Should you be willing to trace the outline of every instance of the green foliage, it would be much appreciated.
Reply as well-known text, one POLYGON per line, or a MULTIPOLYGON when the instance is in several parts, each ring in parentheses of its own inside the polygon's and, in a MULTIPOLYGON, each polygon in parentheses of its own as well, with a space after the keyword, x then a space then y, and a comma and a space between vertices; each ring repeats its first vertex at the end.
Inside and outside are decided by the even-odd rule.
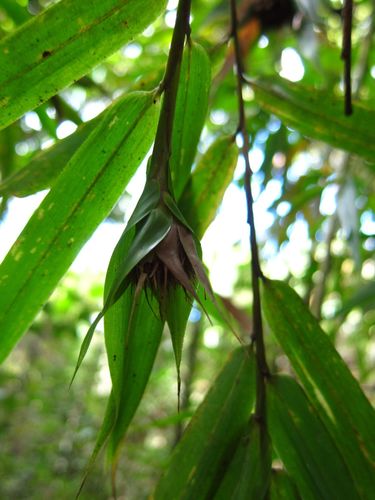
POLYGON ((359 2, 353 15, 353 116, 344 116, 340 20, 329 2, 313 2, 295 18, 300 21, 273 29, 267 16, 253 11, 248 23, 243 1, 238 3, 241 29, 237 30, 248 73, 237 81, 233 47, 223 43, 233 33, 227 1, 192 2, 191 32, 187 25, 189 2, 181 1, 172 43, 173 4, 158 0, 76 2, 72 0, 23 2, 0 2, 0 217, 0 233, 14 217, 15 199, 50 189, 0 264, 0 399, 0 437, 2 444, 0 498, 73 498, 79 490, 82 498, 109 498, 111 484, 99 461, 102 448, 111 469, 112 491, 129 498, 182 499, 372 499, 374 489, 375 415, 371 403, 375 378, 371 365, 374 327, 373 244, 374 87, 373 6, 369 0, 359 2), (126 224, 99 285, 66 271, 104 219, 126 224), (254 240, 250 254, 243 188, 249 189, 240 152, 245 125, 249 137, 252 193, 258 244, 262 274, 250 273, 249 260, 255 257, 254 240), (138 180, 152 145, 143 192, 131 213, 129 202, 133 174, 138 180), (260 358, 258 304, 263 317, 266 363, 260 358), (245 105, 243 124, 238 118, 239 81, 245 105), (230 290, 229 298, 215 295, 207 276, 210 271, 215 290, 230 290), (204 268, 200 242, 213 221, 203 241, 204 268), (255 292, 261 281, 261 298, 255 292), (104 340, 94 332, 104 330, 104 340))
POLYGON ((216 493, 214 498, 220 499, 231 498, 239 499, 258 498, 264 498, 268 491, 270 486, 272 457, 272 453, 271 442, 267 434, 261 428, 261 423, 257 422, 255 418, 251 417, 249 424, 245 427, 229 465, 226 469, 225 474, 216 493))
POLYGON ((2 39, 0 43, 0 107, 1 115, 0 128, 6 127, 26 111, 34 108, 80 77, 148 26, 162 11, 165 6, 164 0, 134 0, 123 2, 116 0, 106 0, 94 4, 84 1, 78 3, 73 0, 66 0, 48 9, 25 24, 16 32, 2 39))
POLYGON ((272 441, 289 474, 293 477, 303 498, 342 498, 346 496, 350 498, 360 498, 356 490, 348 469, 334 442, 321 421, 321 415, 309 404, 305 395, 294 379, 284 376, 279 376, 270 381, 268 388, 269 421, 272 441), (324 461, 322 457, 329 457, 329 461, 324 461))
POLYGON ((335 440, 335 444, 349 464, 352 475, 363 498, 370 498, 375 485, 372 464, 375 460, 374 448, 375 438, 373 422, 375 417, 375 412, 361 390, 358 384, 316 320, 293 290, 282 282, 266 282, 264 288, 264 304, 266 316, 272 331, 277 338, 304 386, 309 399, 318 411, 320 417, 335 440), (352 404, 347 404, 348 399, 352 404))
POLYGON ((192 164, 194 160, 199 140, 207 113, 211 76, 210 60, 204 49, 193 41, 185 47, 183 58, 176 106, 170 163, 175 195, 179 198, 189 177, 192 164))
POLYGON ((181 198, 180 203, 181 208, 187 219, 200 237, 202 237, 210 222, 216 214, 218 204, 224 194, 226 188, 233 176, 234 169, 237 162, 238 153, 233 136, 224 136, 216 139, 202 156, 197 164, 194 174, 189 181, 189 185, 184 191, 181 198))
POLYGON ((33 157, 26 167, 19 170, 7 177, 0 184, 0 194, 3 196, 27 196, 52 186, 53 181, 58 177, 65 166, 73 156, 76 151, 88 137, 95 127, 100 119, 98 116, 97 118, 82 125, 78 129, 75 133, 55 143, 52 147, 40 152, 33 157))
POLYGON ((234 352, 218 377, 188 426, 181 441, 174 451, 167 471, 160 481, 154 494, 155 499, 190 498, 212 498, 225 468, 225 463, 233 452, 233 443, 240 439, 242 430, 246 424, 247 417, 254 404, 255 365, 254 360, 245 350, 239 349, 234 352))
POLYGON ((147 93, 136 93, 125 97, 111 111, 77 151, 48 195, 33 216, 26 228, 1 266, 1 320, 3 339, 0 349, 0 359, 4 359, 37 313, 41 304, 46 300, 85 242, 102 219, 107 215, 122 192, 124 183, 128 182, 150 147, 157 115, 154 103, 155 95, 147 93), (111 133, 103 139, 103 133, 109 129, 111 133), (123 168, 125 160, 127 168, 123 168))
POLYGON ((292 127, 301 133, 311 138, 323 141, 333 146, 361 156, 371 162, 375 162, 375 148, 371 124, 374 119, 374 109, 359 103, 355 103, 355 121, 342 114, 343 104, 343 99, 331 94, 327 95, 327 91, 289 83, 279 78, 272 77, 252 80, 250 82, 255 94, 256 100, 265 110, 276 115, 287 125, 292 127))

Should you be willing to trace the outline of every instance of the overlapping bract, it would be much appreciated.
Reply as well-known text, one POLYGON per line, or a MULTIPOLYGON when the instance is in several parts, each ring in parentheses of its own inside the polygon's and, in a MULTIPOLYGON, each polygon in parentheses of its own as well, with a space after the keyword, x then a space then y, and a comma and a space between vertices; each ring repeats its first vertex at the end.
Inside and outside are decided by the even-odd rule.
POLYGON ((135 287, 135 300, 141 289, 149 291, 155 296, 159 304, 159 312, 161 320, 169 320, 169 295, 175 288, 180 286, 184 290, 189 301, 196 300, 201 303, 195 290, 196 282, 201 282, 207 294, 213 297, 213 293, 198 252, 199 244, 180 211, 171 195, 167 191, 162 192, 158 183, 155 179, 150 179, 146 184, 144 191, 124 231, 122 238, 126 237, 130 229, 135 228, 134 238, 118 271, 107 295, 102 310, 92 324, 82 344, 75 372, 74 377, 87 351, 96 327, 110 307, 116 303, 130 285, 135 287))

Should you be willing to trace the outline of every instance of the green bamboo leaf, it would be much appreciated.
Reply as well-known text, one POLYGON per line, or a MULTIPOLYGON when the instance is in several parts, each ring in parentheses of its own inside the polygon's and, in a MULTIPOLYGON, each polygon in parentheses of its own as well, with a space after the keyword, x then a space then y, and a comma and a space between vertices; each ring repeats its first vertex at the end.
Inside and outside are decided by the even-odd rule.
POLYGON ((197 167, 193 173, 191 178, 183 193, 179 203, 180 208, 185 217, 193 228, 198 237, 201 237, 214 217, 221 201, 225 190, 231 181, 233 177, 234 170, 237 163, 238 149, 233 136, 224 136, 217 139, 208 149, 199 161, 197 167))
POLYGON ((353 309, 357 307, 361 308, 366 311, 370 311, 375 309, 375 282, 362 283, 358 291, 357 291, 344 301, 340 309, 335 312, 334 317, 343 316, 347 314, 353 309))
POLYGON ((30 18, 30 14, 28 11, 27 7, 19 5, 18 3, 13 0, 1 0, 1 8, 4 9, 8 16, 12 18, 14 22, 18 25, 24 22, 30 18))
POLYGON ((134 305, 134 311, 130 311, 133 304, 134 296, 130 298, 131 294, 130 289, 108 312, 104 318, 106 346, 108 359, 115 365, 121 352, 125 350, 122 366, 116 372, 113 366, 110 374, 115 374, 118 381, 121 373, 123 377, 119 385, 113 384, 113 391, 119 391, 119 396, 117 408, 117 418, 108 443, 108 457, 114 471, 117 464, 122 443, 129 425, 139 405, 149 378, 160 342, 164 324, 159 317, 158 302, 144 291, 140 292, 139 298, 134 305), (130 320, 121 327, 117 320, 123 318, 127 312, 130 320), (111 338, 111 332, 117 332, 117 339, 111 338), (119 307, 124 307, 124 314, 119 314, 119 307), (110 344, 110 342, 120 344, 120 348, 110 344))
POLYGON ((144 217, 150 213, 152 209, 156 207, 157 204, 160 199, 160 188, 158 183, 155 179, 147 180, 145 187, 139 200, 128 222, 126 227, 126 231, 128 231, 144 218, 144 217))
POLYGON ((270 327, 304 386, 307 395, 334 440, 348 467, 361 497, 370 499, 375 489, 374 459, 375 455, 375 440, 374 411, 357 382, 327 336, 322 330, 318 322, 297 294, 285 282, 265 280, 263 288, 263 301, 265 314, 270 327))
POLYGON ((211 76, 210 60, 203 47, 190 40, 185 46, 181 68, 181 75, 179 83, 173 128, 172 143, 172 150, 170 163, 174 193, 177 199, 181 194, 188 179, 197 150, 198 143, 207 113, 211 76))
POLYGON ((169 466, 157 485, 153 498, 163 500, 211 498, 222 475, 225 464, 225 457, 237 442, 252 410, 254 400, 255 366, 253 356, 246 350, 241 348, 232 353, 224 368, 215 381, 206 397, 191 420, 181 440, 173 452, 169 466))
POLYGON ((132 93, 123 98, 111 111, 77 151, 25 228, 0 267, 0 361, 6 357, 24 332, 40 308, 46 300, 85 242, 97 226, 109 212, 150 147, 155 133, 158 107, 154 105, 154 93, 132 93))
POLYGON ((261 500, 265 497, 269 487, 271 476, 271 461, 272 463, 271 443, 266 431, 254 417, 252 416, 239 442, 221 483, 215 496, 215 500, 225 500, 229 499, 236 500, 261 500))
POLYGON ((0 196, 14 196, 23 197, 51 187, 53 183, 76 151, 83 143, 98 124, 103 115, 101 114, 96 118, 82 125, 71 135, 57 142, 51 147, 36 154, 26 166, 3 180, 0 184, 0 196))
MULTIPOLYGON (((237 148, 232 137, 228 136, 217 140, 202 158, 198 166, 192 174, 190 182, 186 186, 181 198, 180 209, 171 197, 164 194, 163 200, 176 218, 192 231, 196 237, 195 241, 198 254, 200 250, 199 240, 215 216, 225 190, 231 181, 237 158, 237 148)), ((176 297, 168 303, 167 320, 170 329, 178 374, 182 353, 184 335, 191 305, 179 291, 176 297)), ((205 303, 205 296, 199 293, 200 303, 205 303)), ((215 304, 215 311, 218 305, 215 304)))
POLYGON ((96 459, 106 442, 107 442, 114 425, 116 421, 116 408, 115 401, 113 396, 113 392, 111 390, 108 400, 103 421, 101 428, 100 428, 94 448, 90 458, 85 468, 82 481, 79 489, 77 493, 76 498, 78 498, 87 479, 87 478, 91 471, 96 459))
MULTIPOLYGON (((108 310, 104 324, 104 330, 108 362, 112 383, 112 390, 116 403, 116 409, 120 399, 123 376, 122 370, 126 353, 123 347, 123 340, 129 319, 129 311, 131 310, 132 296, 134 293, 134 287, 130 287, 126 292, 112 308, 108 310), (126 314, 120 313, 125 306, 126 314)), ((118 272, 122 265, 126 257, 134 239, 135 231, 135 226, 127 232, 126 227, 114 250, 110 260, 106 275, 104 294, 104 304, 107 300, 110 290, 117 279, 118 272)))
MULTIPOLYGON (((115 464, 120 450, 120 445, 124 438, 126 431, 140 401, 151 370, 160 340, 160 324, 157 319, 159 309, 150 293, 148 297, 150 308, 142 296, 138 309, 142 312, 138 315, 156 323, 146 328, 145 323, 140 321, 137 328, 133 327, 133 334, 129 336, 130 341, 126 350, 123 349, 124 335, 128 324, 132 290, 128 288, 122 297, 107 312, 104 317, 106 346, 113 387, 116 394, 117 405, 119 413, 116 429, 108 447, 109 460, 115 464), (136 379, 130 379, 126 389, 122 388, 123 374, 126 366, 127 373, 137 373, 136 379), (150 310, 154 312, 151 318, 150 310)), ((180 362, 183 338, 191 306, 183 291, 177 291, 177 295, 174 300, 168 302, 167 318, 171 332, 177 363, 180 362)), ((111 260, 106 279, 106 296, 108 296, 108 287, 113 286, 114 278, 124 260, 123 256, 127 254, 134 237, 134 225, 146 214, 148 209, 144 211, 140 200, 139 217, 133 213, 111 260)), ((112 430, 109 424, 112 420, 118 418, 107 412, 91 461, 91 465, 112 430)), ((221 199, 219 195, 215 198, 211 197, 209 203, 214 203, 214 210, 205 210, 206 217, 197 229, 199 238, 203 237, 203 232, 208 226, 217 209, 221 199)), ((199 188, 208 189, 204 183, 198 182, 195 191, 189 194, 189 186, 185 191, 191 202, 200 197, 205 201, 205 197, 201 195, 199 188)), ((228 176, 221 176, 222 184, 217 191, 223 192, 232 178, 228 176)), ((149 194, 146 198, 150 203, 145 201, 143 206, 151 207, 155 200, 152 187, 149 194)), ((207 166, 213 169, 218 166, 212 163, 207 166)), ((172 213, 178 218, 180 213, 176 214, 171 208, 172 213)))
POLYGON ((85 357, 90 345, 97 326, 100 321, 104 316, 104 312, 102 310, 97 316, 90 326, 89 330, 87 332, 81 345, 78 357, 76 364, 70 384, 71 386, 80 367, 85 357))
MULTIPOLYGON (((123 376, 125 351, 123 343, 124 335, 127 329, 126 325, 123 320, 120 325, 117 321, 129 317, 119 313, 125 305, 126 311, 129 314, 129 303, 131 306, 130 289, 107 314, 104 322, 105 328, 105 338, 107 346, 107 353, 108 361, 112 383, 112 389, 107 404, 106 410, 101 427, 98 434, 94 448, 89 461, 86 466, 85 471, 78 496, 90 472, 99 453, 107 441, 116 422, 118 414, 119 402, 121 398, 121 391, 123 376)), ((116 275, 119 266, 128 252, 134 237, 135 228, 133 226, 132 230, 124 231, 111 257, 106 276, 105 293, 106 297, 116 275)), ((86 353, 88 345, 81 357, 83 349, 82 345, 76 368, 73 377, 72 381, 86 353)), ((89 345, 97 323, 94 321, 86 335, 85 340, 90 334, 90 338, 87 342, 89 345)))
POLYGON ((96 328, 99 322, 110 308, 115 304, 124 293, 130 284, 129 275, 136 265, 157 246, 171 228, 172 218, 167 216, 164 212, 157 208, 151 211, 151 213, 142 227, 135 235, 129 232, 127 226, 120 241, 128 241, 127 237, 129 233, 133 238, 127 253, 122 260, 121 264, 118 269, 111 288, 106 296, 102 310, 91 325, 82 343, 74 373, 72 379, 72 383, 79 368, 87 352, 96 328))
POLYGON ((271 481, 269 496, 270 500, 300 500, 301 498, 293 482, 288 474, 283 470, 276 469, 272 470, 271 481))
POLYGON ((186 327, 192 304, 188 298, 185 291, 180 287, 175 287, 169 291, 166 312, 166 320, 170 331, 176 364, 178 388, 178 407, 180 400, 181 379, 180 374, 180 367, 182 356, 183 343, 186 327))
MULTIPOLYGON (((104 316, 106 350, 112 383, 112 389, 106 412, 98 438, 84 476, 84 481, 104 443, 108 442, 107 450, 114 476, 121 445, 128 427, 140 402, 150 374, 159 344, 164 323, 159 317, 157 300, 144 290, 145 278, 141 275, 138 282, 120 291, 121 284, 124 280, 123 273, 125 263, 134 261, 134 255, 143 255, 143 251, 150 253, 149 237, 155 245, 154 237, 158 238, 159 223, 160 209, 154 209, 137 235, 134 224, 130 229, 126 227, 112 255, 106 276, 104 305, 103 309, 91 326, 82 345, 75 372, 79 367, 89 346, 98 321, 104 316), (136 253, 140 248, 142 253, 136 253)), ((170 219, 166 218, 168 231, 170 227, 170 219)), ((165 216, 161 213, 163 222, 165 216)))
POLYGON ((27 111, 36 107, 84 75, 92 68, 122 46, 147 27, 165 8, 166 0, 103 0, 94 3, 90 0, 65 0, 45 10, 0 41, 0 128, 7 126, 27 111))
POLYGON ((141 228, 136 233, 126 256, 123 260, 117 272, 107 296, 105 302, 103 309, 103 315, 120 297, 124 290, 124 283, 127 288, 126 279, 135 266, 155 248, 164 238, 171 229, 172 221, 172 217, 159 208, 155 208, 150 213, 141 228))
POLYGON ((373 162, 375 158, 375 137, 373 125, 375 118, 375 109, 371 109, 360 103, 354 102, 354 113, 349 117, 344 115, 343 99, 325 91, 289 82, 284 79, 275 77, 269 78, 263 77, 258 79, 251 79, 250 83, 255 94, 255 100, 265 110, 278 116, 285 124, 294 128, 303 134, 314 139, 323 141, 333 146, 353 153, 373 162))
POLYGON ((168 192, 164 192, 162 196, 164 202, 171 212, 176 218, 179 221, 190 230, 191 233, 194 234, 194 232, 185 218, 183 214, 179 208, 176 202, 168 192))
MULTIPOLYGON (((111 307, 105 315, 104 320, 105 342, 112 383, 112 392, 115 403, 116 411, 115 421, 108 444, 108 454, 110 462, 115 465, 124 436, 141 399, 149 377, 160 341, 164 321, 160 321, 157 302, 150 292, 146 296, 146 291, 141 287, 133 286, 128 288, 116 304, 111 307)), ((105 297, 107 298, 132 244, 135 228, 125 233, 114 250, 108 269, 105 286, 105 297)), ((103 426, 108 426, 105 419, 103 426)))
POLYGON ((330 500, 348 498, 355 500, 360 498, 352 479, 348 468, 334 441, 301 388, 293 378, 285 376, 276 376, 270 380, 267 387, 268 419, 272 442, 287 471, 294 480, 303 498, 312 500, 317 498, 330 500))

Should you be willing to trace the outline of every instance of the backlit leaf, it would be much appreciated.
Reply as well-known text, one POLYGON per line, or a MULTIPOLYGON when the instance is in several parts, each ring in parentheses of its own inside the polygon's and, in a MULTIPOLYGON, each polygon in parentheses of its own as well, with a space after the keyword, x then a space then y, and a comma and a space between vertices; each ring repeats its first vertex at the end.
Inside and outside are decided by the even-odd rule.
POLYGON ((334 440, 346 463, 354 480, 358 491, 362 497, 370 499, 375 489, 374 461, 375 453, 375 412, 366 398, 359 385, 319 324, 302 300, 287 284, 280 281, 263 280, 263 303, 267 321, 273 333, 283 349, 304 387, 307 395, 334 440))
POLYGON ((126 255, 118 269, 110 290, 108 292, 103 309, 104 314, 111 305, 117 301, 123 291, 123 284, 129 274, 139 262, 151 252, 164 238, 170 230, 172 223, 172 217, 165 213, 160 208, 155 208, 149 215, 141 228, 135 235, 126 255))
POLYGON ((265 428, 252 416, 241 437, 218 490, 215 496, 215 500, 226 500, 230 498, 234 500, 262 500, 265 496, 269 487, 271 475, 271 443, 265 428))
POLYGON ((60 140, 51 147, 36 154, 26 166, 3 180, 0 184, 0 196, 14 196, 23 197, 51 187, 54 182, 65 166, 76 151, 83 143, 98 124, 102 117, 100 114, 98 117, 80 126, 74 133, 67 137, 60 140))
POLYGON ((96 65, 122 46, 147 27, 164 10, 166 2, 162 0, 102 0, 96 3, 89 0, 64 0, 45 10, 0 41, 0 128, 5 127, 27 111, 33 109, 87 73, 96 65))
POLYGON ((220 202, 226 189, 233 177, 235 167, 237 163, 238 149, 233 136, 224 136, 217 139, 208 149, 200 159, 191 179, 186 187, 179 203, 182 212, 198 236, 202 235, 215 216, 220 202))
MULTIPOLYGON (((111 438, 109 449, 109 459, 115 463, 118 458, 120 446, 132 417, 142 396, 142 392, 147 382, 160 339, 160 322, 156 317, 159 313, 159 307, 154 300, 151 293, 147 296, 151 307, 144 301, 142 294, 139 306, 139 317, 143 317, 143 321, 133 324, 133 334, 128 332, 129 313, 131 308, 131 298, 134 288, 128 288, 124 295, 109 309, 104 318, 107 354, 112 378, 113 388, 119 407, 124 405, 117 422, 117 430, 111 438), (137 380, 142 381, 140 386, 130 379, 127 383, 126 392, 122 389, 124 365, 137 367, 137 380), (123 348, 124 338, 132 339, 125 352, 123 348), (146 331, 145 326, 148 321, 152 323, 146 331)), ((232 158, 229 167, 230 171, 217 176, 217 192, 205 197, 201 191, 206 190, 210 181, 208 176, 204 177, 206 182, 191 183, 185 188, 184 195, 193 204, 199 198, 204 214, 197 226, 193 215, 191 218, 192 227, 197 229, 197 237, 201 238, 215 214, 221 199, 221 195, 231 180, 235 162, 232 158), (191 191, 192 183, 196 189, 191 191)), ((123 257, 127 252, 134 236, 134 224, 143 218, 148 209, 144 211, 145 206, 151 207, 155 201, 156 191, 151 187, 143 201, 140 200, 133 214, 118 246, 122 251, 115 250, 114 255, 118 252, 123 256, 112 257, 106 282, 106 296, 108 297, 108 287, 113 286, 114 275, 118 273, 120 267, 125 265, 123 257), (138 217, 134 214, 142 214, 138 217), (128 233, 129 223, 131 227, 128 233)), ((176 290, 176 298, 170 301, 166 314, 172 336, 177 365, 179 365, 181 358, 183 339, 191 305, 182 290, 176 290)), ((168 208, 173 208, 174 215, 181 221, 181 213, 168 204, 168 208)), ((213 171, 217 168, 213 161, 207 164, 206 168, 213 171)), ((233 146, 233 150, 229 156, 237 158, 237 150, 233 146)), ((233 142, 231 138, 225 143, 232 149, 233 142)), ((192 174, 193 180, 195 175, 202 176, 200 170, 192 174)), ((108 415, 103 424, 108 430, 108 415)), ((100 438, 100 445, 104 444, 104 440, 100 438)))
POLYGON ((158 108, 154 103, 154 95, 150 93, 133 93, 119 101, 111 111, 77 151, 52 189, 32 217, 0 267, 0 325, 1 330, 0 351, 0 361, 5 358, 19 339, 53 290, 85 242, 103 219, 110 211, 150 147, 154 136, 158 108))
POLYGON ((371 109, 358 102, 353 103, 354 112, 350 117, 343 114, 343 99, 325 90, 320 90, 314 87, 311 88, 289 82, 284 79, 275 77, 269 78, 264 77, 249 80, 255 95, 255 100, 265 110, 278 116, 284 123, 311 138, 323 141, 333 146, 353 153, 373 162, 375 158, 375 137, 373 125, 375 118, 375 109, 371 109))
POLYGON ((185 292, 181 287, 170 289, 168 297, 166 313, 166 320, 170 331, 175 358, 177 372, 178 392, 178 405, 180 400, 181 379, 180 374, 180 367, 182 356, 182 351, 185 332, 186 327, 192 304, 185 292))
POLYGON ((318 414, 309 401, 303 391, 294 379, 284 376, 277 376, 270 379, 267 386, 268 422, 273 445, 289 474, 294 480, 302 497, 311 500, 318 498, 330 500, 348 498, 355 500, 360 498, 347 467, 331 436, 320 419, 318 414))
POLYGON ((120 299, 104 316, 106 349, 111 375, 116 406, 116 420, 109 439, 107 451, 109 460, 114 471, 117 463, 121 444, 128 427, 139 405, 149 377, 160 342, 164 322, 160 319, 157 301, 149 294, 143 290, 138 293, 133 288, 129 288, 120 299))
POLYGON ((273 469, 271 476, 271 483, 270 487, 269 496, 270 500, 300 500, 301 498, 292 480, 288 474, 283 470, 277 469, 273 469))
POLYGON ((170 162, 174 193, 177 198, 180 196, 188 179, 193 161, 196 154, 199 140, 204 123, 207 111, 211 77, 210 60, 204 49, 195 42, 191 41, 185 45, 181 69, 181 75, 178 90, 172 137, 172 150, 170 162))
POLYGON ((202 498, 211 498, 223 473, 226 455, 233 450, 250 415, 254 401, 255 367, 253 356, 247 350, 240 348, 233 353, 190 422, 181 440, 173 452, 168 469, 162 477, 157 486, 154 496, 156 500, 166 500, 202 498))

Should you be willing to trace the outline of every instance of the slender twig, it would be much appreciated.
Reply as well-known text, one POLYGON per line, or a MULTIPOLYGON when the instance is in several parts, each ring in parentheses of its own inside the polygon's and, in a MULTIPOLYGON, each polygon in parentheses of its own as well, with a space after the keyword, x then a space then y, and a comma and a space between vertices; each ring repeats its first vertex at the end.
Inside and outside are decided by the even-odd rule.
POLYGON ((241 134, 242 138, 242 146, 241 150, 245 164, 245 188, 247 208, 247 221, 250 227, 251 266, 251 270, 253 293, 253 325, 252 342, 255 346, 256 359, 257 363, 257 392, 255 413, 258 420, 265 420, 266 411, 265 404, 265 377, 269 376, 269 371, 265 355, 265 350, 263 334, 263 328, 261 312, 260 285, 260 280, 263 276, 260 266, 255 226, 253 206, 254 202, 251 185, 252 171, 249 159, 249 148, 250 150, 249 137, 246 125, 245 108, 243 96, 244 70, 238 33, 238 21, 235 0, 231 0, 232 37, 234 43, 237 83, 237 89, 239 113, 239 123, 237 133, 241 134))
MULTIPOLYGON (((197 365, 197 355, 202 335, 202 321, 201 319, 194 324, 192 334, 192 338, 187 351, 186 374, 184 379, 182 396, 181 399, 180 411, 183 413, 189 409, 192 385, 197 365)), ((175 430, 175 435, 174 446, 178 443, 183 433, 184 426, 181 420, 177 424, 175 430)))
MULTIPOLYGON (((312 293, 311 303, 310 307, 314 315, 319 319, 321 318, 321 310, 325 295, 326 283, 330 273, 332 261, 331 248, 332 242, 336 233, 337 223, 337 211, 331 217, 329 222, 330 226, 327 232, 325 243, 326 247, 325 257, 320 267, 321 276, 317 284, 312 293)), ((369 23, 367 31, 361 41, 357 64, 354 70, 352 94, 355 99, 359 96, 360 90, 368 68, 369 62, 369 56, 373 42, 373 38, 375 29, 375 18, 374 14, 375 8, 375 3, 373 0, 373 8, 369 18, 369 23)), ((340 177, 343 178, 347 175, 350 167, 350 161, 351 155, 348 153, 344 153, 341 160, 340 164, 337 168, 340 172, 340 177)), ((342 183, 338 191, 340 192, 342 188, 342 183)))
POLYGON ((372 0, 372 9, 368 19, 369 24, 368 25, 367 31, 361 40, 359 51, 358 60, 357 66, 354 69, 352 91, 354 99, 359 97, 360 89, 367 72, 369 64, 369 57, 371 48, 373 44, 373 40, 375 29, 375 0, 372 0))
POLYGON ((173 120, 175 112, 177 93, 185 38, 190 35, 190 27, 189 20, 190 16, 191 0, 180 0, 177 11, 176 21, 173 33, 169 55, 165 74, 162 82, 159 88, 159 93, 163 93, 163 100, 152 156, 149 174, 157 178, 162 189, 171 190, 169 166, 169 160, 171 153, 171 148, 173 124, 173 120))
POLYGON ((343 37, 341 58, 343 59, 344 63, 344 81, 345 103, 345 115, 351 115, 353 111, 352 108, 352 99, 351 76, 351 60, 352 44, 351 40, 352 30, 353 4, 353 0, 345 0, 343 10, 343 37))
POLYGON ((320 268, 320 278, 312 294, 310 307, 311 311, 320 322, 321 316, 321 311, 324 298, 325 295, 326 283, 328 277, 331 269, 332 259, 331 247, 336 233, 337 225, 337 213, 331 216, 328 222, 329 224, 325 242, 326 249, 326 253, 323 261, 320 268))

